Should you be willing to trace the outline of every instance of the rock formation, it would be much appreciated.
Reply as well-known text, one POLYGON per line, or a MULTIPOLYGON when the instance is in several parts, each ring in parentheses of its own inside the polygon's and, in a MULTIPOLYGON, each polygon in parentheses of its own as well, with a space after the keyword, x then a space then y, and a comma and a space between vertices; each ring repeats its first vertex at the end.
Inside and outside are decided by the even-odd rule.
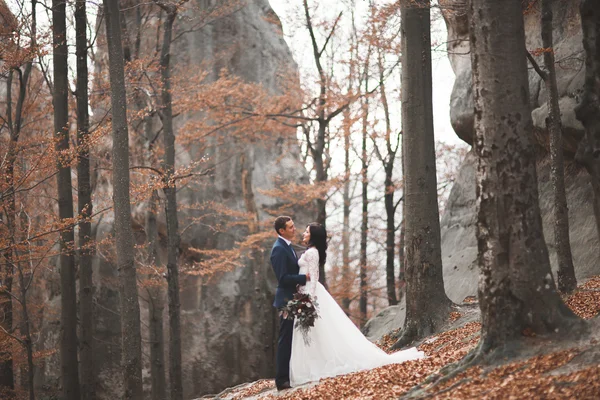
MULTIPOLYGON (((596 231, 592 203, 592 193, 587 172, 574 160, 578 145, 584 134, 583 126, 575 117, 574 109, 583 90, 585 56, 583 48, 578 2, 555 0, 553 4, 555 57, 557 61, 557 76, 563 127, 563 133, 566 165, 565 178, 570 224, 570 237, 576 276, 579 281, 600 273, 600 245, 596 231)), ((442 248, 445 288, 450 299, 459 304, 466 296, 477 296, 478 275, 477 258, 475 187, 476 159, 471 150, 464 160, 450 194, 441 223, 442 233, 442 248)), ((474 135, 471 69, 468 34, 467 2, 463 0, 446 0, 441 2, 448 31, 448 53, 456 78, 450 101, 451 107, 450 117, 453 128, 461 139, 470 144, 474 135)), ((549 136, 544 123, 547 113, 547 95, 545 85, 538 74, 530 67, 529 77, 534 133, 538 148, 538 184, 545 239, 547 243, 553 270, 557 269, 554 245, 552 206, 552 188, 550 180, 549 136)), ((388 309, 370 322, 365 331, 373 341, 388 331, 402 326, 404 318, 404 303, 388 309)), ((524 11, 527 49, 532 52, 542 47, 539 9, 535 8, 524 11)), ((536 56, 539 65, 543 65, 542 56, 536 56)))
MULTIPOLYGON (((274 375, 274 359, 278 316, 271 305, 276 282, 268 260, 272 240, 268 238, 262 249, 254 252, 252 257, 239 260, 244 265, 210 278, 201 275, 181 275, 182 353, 183 359, 184 399, 218 392, 227 387, 274 375)), ((214 163, 213 172, 193 185, 179 188, 180 219, 182 259, 189 262, 201 259, 186 251, 190 248, 228 250, 247 235, 247 228, 229 228, 221 232, 210 227, 222 221, 217 217, 210 217, 210 211, 190 210, 188 206, 213 202, 237 212, 249 213, 247 201, 248 189, 260 223, 272 219, 268 211, 282 206, 281 201, 262 192, 287 183, 308 183, 308 174, 301 164, 294 128, 284 128, 274 139, 239 145, 233 140, 209 148, 191 145, 177 147, 178 164, 183 165, 207 155, 214 163), (203 217, 202 223, 193 223, 192 218, 203 217)), ((209 81, 216 79, 222 68, 248 82, 259 83, 271 93, 281 95, 283 88, 279 76, 282 71, 297 69, 283 37, 279 21, 266 0, 244 0, 231 12, 199 27, 195 26, 201 13, 226 1, 192 0, 186 4, 176 22, 176 39, 171 50, 173 70, 197 70, 208 68, 209 81)), ((119 398, 121 392, 120 377, 120 337, 118 275, 116 267, 107 254, 100 254, 95 259, 94 272, 96 308, 95 363, 99 379, 98 396, 103 399, 119 398)), ((121 1, 124 31, 131 47, 135 44, 138 19, 141 13, 149 28, 141 34, 140 56, 151 57, 156 46, 159 8, 150 3, 140 6, 137 1, 121 1)), ((144 378, 145 390, 149 390, 149 361, 147 292, 140 291, 145 360, 144 378)), ((132 208, 138 245, 145 243, 144 220, 145 204, 134 204, 132 208)), ((100 24, 95 69, 99 75, 107 68, 104 26, 100 24)), ((110 180, 99 173, 95 181, 96 197, 110 198, 110 180)), ((96 239, 101 240, 112 232, 112 214, 105 214, 96 229, 96 239)), ((40 382, 56 385, 57 370, 52 368, 53 360, 49 360, 41 372, 40 382)), ((301 227, 312 220, 307 209, 293 209, 296 224, 301 227)), ((202 116, 195 114, 186 114, 175 118, 176 130, 202 116)), ((158 215, 159 235, 163 246, 166 232, 164 215, 158 215)), ((55 327, 47 327, 45 336, 49 342, 56 341, 55 327)), ((103 104, 95 104, 95 115, 103 115, 103 104)), ((164 314, 164 333, 168 336, 167 310, 164 314)), ((155 128, 161 128, 157 117, 153 123, 155 128)), ((55 296, 48 305, 57 304, 55 296)), ((159 258, 166 256, 161 248, 159 258)))

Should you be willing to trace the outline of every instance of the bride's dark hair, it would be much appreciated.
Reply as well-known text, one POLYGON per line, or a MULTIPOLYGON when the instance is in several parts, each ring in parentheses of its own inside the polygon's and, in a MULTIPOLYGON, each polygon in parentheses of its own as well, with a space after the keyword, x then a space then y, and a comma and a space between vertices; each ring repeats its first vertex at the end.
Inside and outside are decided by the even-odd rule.
POLYGON ((312 223, 308 225, 310 234, 310 238, 308 244, 310 246, 314 246, 318 250, 319 256, 319 265, 325 265, 327 255, 326 251, 328 246, 327 241, 327 233, 325 228, 321 224, 317 223, 312 223))

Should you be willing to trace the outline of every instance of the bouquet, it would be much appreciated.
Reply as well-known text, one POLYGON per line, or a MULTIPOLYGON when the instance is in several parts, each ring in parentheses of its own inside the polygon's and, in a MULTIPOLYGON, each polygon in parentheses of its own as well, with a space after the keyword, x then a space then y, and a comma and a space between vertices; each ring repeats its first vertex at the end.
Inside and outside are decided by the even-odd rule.
POLYGON ((312 297, 307 293, 302 293, 298 292, 294 294, 293 299, 289 301, 282 309, 284 318, 289 319, 296 320, 295 325, 302 332, 305 343, 309 345, 310 341, 308 335, 310 328, 314 326, 315 320, 319 317, 317 310, 318 305, 316 297, 312 297))

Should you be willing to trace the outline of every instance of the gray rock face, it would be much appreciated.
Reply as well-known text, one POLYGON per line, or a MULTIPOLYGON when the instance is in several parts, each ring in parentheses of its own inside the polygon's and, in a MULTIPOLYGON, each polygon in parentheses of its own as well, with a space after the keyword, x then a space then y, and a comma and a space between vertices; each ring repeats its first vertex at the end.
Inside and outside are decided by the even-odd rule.
MULTIPOLYGON (((272 304, 276 283, 268 258, 275 235, 273 231, 273 239, 268 239, 262 248, 253 252, 253 258, 238 260, 243 266, 209 277, 181 274, 182 347, 184 388, 184 398, 191 398, 210 393, 215 393, 240 383, 274 376, 274 360, 278 318, 272 304)), ((213 216, 213 210, 199 211, 188 206, 211 203, 227 207, 236 212, 247 212, 242 186, 242 169, 248 173, 259 222, 272 220, 269 210, 283 206, 282 201, 263 193, 287 183, 308 183, 308 174, 301 164, 294 128, 283 128, 271 141, 267 140, 241 145, 232 140, 200 150, 201 146, 182 146, 177 148, 177 163, 182 166, 207 154, 215 163, 213 173, 195 184, 179 188, 182 263, 201 260, 185 251, 189 248, 228 250, 248 234, 245 228, 230 228, 222 232, 210 228, 226 221, 227 217, 213 216), (192 223, 194 217, 202 217, 202 223, 192 223)), ((211 0, 193 0, 188 2, 176 22, 176 35, 187 29, 191 32, 179 36, 173 44, 172 61, 174 71, 208 68, 209 80, 215 80, 223 67, 248 82, 260 83, 274 95, 282 92, 280 73, 289 70, 296 71, 296 66, 282 35, 278 20, 267 0, 245 0, 239 9, 198 29, 193 27, 202 11, 224 2, 211 0)), ((118 272, 108 253, 95 259, 94 272, 96 302, 95 362, 99 379, 98 396, 104 399, 120 398, 120 338, 118 272)), ((140 57, 151 57, 156 46, 158 6, 143 5, 142 15, 147 19, 150 33, 143 32, 140 57)), ((148 356, 149 352, 147 292, 140 290, 140 298, 145 366, 144 375, 146 391, 150 389, 148 356)), ((123 5, 129 43, 134 43, 138 2, 124 1, 123 5)), ((144 220, 145 204, 134 204, 133 212, 137 244, 145 243, 144 220)), ((96 72, 106 71, 107 61, 103 26, 100 31, 96 72)), ((100 240, 111 233, 113 216, 105 214, 95 236, 100 240)), ((297 226, 302 227, 312 220, 308 209, 293 209, 288 212, 293 213, 297 226)), ((110 198, 111 188, 109 180, 98 176, 96 191, 110 198)), ((176 131, 200 115, 186 114, 175 118, 176 131)), ((165 245, 165 215, 158 215, 160 245, 165 245)), ((164 314, 164 332, 168 339, 168 316, 166 308, 164 314)), ((53 371, 45 371, 41 381, 50 382, 53 371)), ((166 262, 164 248, 159 250, 159 257, 166 262)), ((101 103, 96 110, 96 115, 102 115, 101 103)), ((153 126, 161 128, 157 119, 153 126)), ((228 139, 225 132, 220 139, 228 139)))
MULTIPOLYGON (((554 0, 553 10, 554 18, 554 50, 557 63, 557 80, 562 112, 565 138, 565 150, 574 153, 582 134, 582 126, 574 117, 572 105, 577 95, 581 93, 584 79, 584 55, 583 51, 580 20, 577 2, 554 0)), ((467 2, 463 0, 445 0, 443 13, 448 29, 448 49, 450 61, 456 77, 451 97, 451 119, 452 125, 458 136, 466 142, 472 145, 473 133, 473 107, 470 50, 468 33, 467 2)), ((543 146, 548 144, 544 139, 546 130, 544 112, 541 108, 546 106, 547 94, 543 82, 537 73, 530 67, 529 75, 531 104, 534 111, 534 126, 543 133, 540 137, 543 146)), ((541 37, 540 14, 538 8, 525 13, 526 48, 533 53, 542 47, 541 37)), ((542 55, 535 57, 539 65, 543 65, 542 55)))

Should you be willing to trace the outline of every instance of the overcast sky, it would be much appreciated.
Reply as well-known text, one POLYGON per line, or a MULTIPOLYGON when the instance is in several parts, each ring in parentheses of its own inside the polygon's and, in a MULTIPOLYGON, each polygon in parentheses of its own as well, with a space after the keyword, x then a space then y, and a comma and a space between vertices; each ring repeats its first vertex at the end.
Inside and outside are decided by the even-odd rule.
MULTIPOLYGON (((459 143, 464 144, 456 135, 451 127, 449 111, 450 96, 455 77, 447 56, 445 43, 447 34, 445 23, 441 18, 432 22, 432 42, 437 43, 432 50, 433 70, 433 99, 435 134, 437 140, 449 143, 459 143)), ((289 21, 294 17, 290 15, 292 7, 288 0, 269 0, 272 7, 279 16, 282 22, 286 41, 291 49, 296 62, 302 67, 311 68, 313 60, 310 56, 304 56, 308 44, 307 39, 303 35, 307 33, 294 30, 289 21)), ((319 5, 333 10, 349 0, 320 0, 319 5)), ((364 0, 356 0, 358 12, 365 11, 368 3, 364 0)))

